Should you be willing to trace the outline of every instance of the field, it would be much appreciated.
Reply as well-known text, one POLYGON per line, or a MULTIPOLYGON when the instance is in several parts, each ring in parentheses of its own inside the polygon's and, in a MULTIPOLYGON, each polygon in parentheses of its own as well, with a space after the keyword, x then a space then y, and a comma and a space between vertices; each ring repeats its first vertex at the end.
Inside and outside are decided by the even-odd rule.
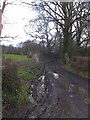
POLYGON ((28 59, 25 55, 21 55, 9 54, 3 54, 3 56, 7 59, 16 60, 21 61, 28 60, 28 59))

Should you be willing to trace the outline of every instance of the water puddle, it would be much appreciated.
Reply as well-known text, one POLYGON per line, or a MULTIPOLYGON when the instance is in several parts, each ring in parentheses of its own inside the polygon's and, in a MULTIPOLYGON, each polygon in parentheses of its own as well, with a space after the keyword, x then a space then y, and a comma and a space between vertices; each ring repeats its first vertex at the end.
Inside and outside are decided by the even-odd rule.
POLYGON ((47 73, 53 74, 54 78, 57 79, 59 78, 59 74, 55 73, 51 71, 50 71, 47 73))
POLYGON ((39 101, 43 98, 41 97, 45 97, 46 93, 48 93, 48 90, 46 91, 45 76, 43 75, 41 76, 40 76, 38 80, 39 80, 36 88, 37 98, 38 102, 39 101))
POLYGON ((37 105, 37 103, 34 99, 32 94, 30 94, 29 97, 30 102, 34 105, 37 105))
POLYGON ((29 98, 29 99, 32 104, 36 104, 36 100, 37 102, 41 100, 43 96, 44 98, 45 94, 45 93, 49 92, 47 91, 49 90, 45 91, 46 84, 45 86, 45 76, 43 75, 41 76, 40 76, 38 80, 35 82, 34 82, 30 85, 29 98))
POLYGON ((56 73, 53 73, 55 79, 58 79, 59 77, 60 76, 56 73))
POLYGON ((41 80, 43 82, 45 78, 45 76, 43 75, 39 77, 38 80, 41 80))
POLYGON ((54 83, 52 83, 52 88, 54 85, 54 83))

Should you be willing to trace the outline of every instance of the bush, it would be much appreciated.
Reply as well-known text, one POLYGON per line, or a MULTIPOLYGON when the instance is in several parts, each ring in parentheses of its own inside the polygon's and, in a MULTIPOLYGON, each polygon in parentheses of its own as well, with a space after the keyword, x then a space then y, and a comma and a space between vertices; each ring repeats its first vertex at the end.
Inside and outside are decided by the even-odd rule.
POLYGON ((18 77, 17 70, 18 70, 18 66, 17 63, 12 61, 8 59, 6 60, 7 59, 3 59, 3 63, 2 76, 2 93, 3 103, 2 101, 3 105, 3 117, 5 117, 9 116, 9 117, 14 114, 15 114, 14 110, 20 111, 21 110, 23 105, 28 102, 29 102, 29 99, 27 94, 28 90, 28 88, 26 84, 21 83, 21 82, 18 77), (13 109, 13 114, 12 112, 13 109))
POLYGON ((2 76, 2 89, 4 92, 15 93, 16 91, 19 87, 20 83, 17 76, 17 64, 16 63, 11 61, 12 60, 7 59, 9 60, 3 60, 2 76))
POLYGON ((78 70, 84 71, 88 71, 89 70, 88 67, 89 69, 88 65, 90 61, 90 58, 86 57, 74 56, 72 59, 71 66, 78 70))

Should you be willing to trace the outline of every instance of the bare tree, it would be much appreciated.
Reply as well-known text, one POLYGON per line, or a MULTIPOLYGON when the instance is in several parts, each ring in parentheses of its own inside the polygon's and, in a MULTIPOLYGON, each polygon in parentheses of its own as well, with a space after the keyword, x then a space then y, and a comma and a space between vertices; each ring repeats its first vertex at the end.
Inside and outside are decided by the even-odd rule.
POLYGON ((29 25, 26 25, 26 29, 25 32, 32 37, 36 39, 40 39, 40 41, 45 44, 48 50, 48 54, 49 52, 50 54, 53 49, 55 45, 55 34, 51 32, 54 30, 55 30, 55 28, 52 20, 49 14, 42 10, 41 9, 40 7, 37 9, 37 6, 34 6, 35 11, 36 10, 38 10, 38 17, 34 20, 29 21, 29 25), (35 31, 29 31, 29 28, 30 30, 32 25, 32 29, 35 31))
MULTIPOLYGON (((42 3, 42 1, 38 3, 32 2, 34 3, 30 3, 32 4, 26 3, 26 4, 34 6, 41 10, 41 12, 43 11, 44 13, 49 15, 50 20, 54 23, 56 28, 55 28, 57 32, 54 33, 56 33, 56 37, 55 35, 54 38, 51 43, 54 41, 57 41, 53 44, 55 44, 53 48, 55 48, 55 46, 59 46, 59 54, 62 51, 63 60, 65 58, 65 54, 68 53, 69 57, 72 57, 73 55, 73 49, 75 45, 79 47, 82 47, 85 43, 87 47, 89 43, 89 38, 88 23, 87 19, 90 14, 89 10, 90 8, 88 7, 90 3, 88 1, 87 3, 83 2, 65 2, 55 1, 51 2, 43 1, 42 3)), ((43 26, 41 23, 41 25, 39 24, 40 29, 39 28, 39 32, 41 28, 43 26)), ((44 23, 46 21, 46 17, 45 19, 44 23)), ((48 40, 47 37, 46 40, 48 40)))
MULTIPOLYGON (((0 35, 1 37, 1 32, 3 27, 2 22, 2 15, 4 11, 6 5, 6 1, 8 0, 4 0, 2 7, 0 10, 0 35)), ((1 7, 1 6, 0 5, 0 7, 1 7)))
POLYGON ((80 3, 68 2, 42 2, 42 5, 39 5, 40 7, 48 13, 50 14, 50 15, 53 19, 57 25, 58 26, 60 27, 63 33, 63 58, 67 52, 70 58, 72 56, 72 52, 73 42, 76 38, 77 44, 79 43, 80 44, 79 46, 86 41, 85 38, 82 42, 81 40, 83 35, 83 29, 85 29, 85 22, 88 16, 90 15, 88 7, 87 9, 86 6, 90 3, 86 3, 78 2, 80 3), (55 7, 56 7, 56 10, 52 9, 55 7), (77 23, 78 25, 75 24, 77 23), (81 42, 78 42, 79 41, 81 42))

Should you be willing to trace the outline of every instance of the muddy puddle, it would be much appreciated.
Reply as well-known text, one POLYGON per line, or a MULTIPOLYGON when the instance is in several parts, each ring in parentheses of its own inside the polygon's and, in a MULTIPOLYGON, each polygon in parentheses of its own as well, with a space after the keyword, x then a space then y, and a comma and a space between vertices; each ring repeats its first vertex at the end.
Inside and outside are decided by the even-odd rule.
MULTIPOLYGON (((38 115, 42 118, 47 118, 56 117, 58 116, 60 118, 70 118, 78 116, 79 117, 87 116, 88 111, 86 107, 87 107, 86 105, 88 104, 89 100, 88 95, 88 91, 87 91, 79 85, 73 84, 67 79, 54 72, 52 72, 50 71, 51 75, 53 75, 53 78, 52 76, 48 78, 52 78, 47 81, 46 76, 43 75, 39 77, 39 78, 36 82, 31 84, 30 87, 29 99, 32 104, 36 105, 36 109, 32 110, 34 111, 32 118, 34 117, 35 119, 36 115, 38 115), (63 86, 62 93, 60 91, 60 95, 58 91, 62 89, 59 89, 59 85, 58 87, 56 86, 60 83, 63 86), (54 95, 54 91, 56 96, 52 96, 54 95), (48 97, 46 96, 49 95, 48 97), (50 85, 49 83, 50 81, 50 85), (43 101, 44 99, 44 103, 43 101), (86 110, 86 114, 85 112, 86 110), (35 117, 34 115, 35 113, 35 117), (54 115, 55 113, 55 117, 54 115), (56 79, 53 79, 54 78, 56 79), (60 82, 57 82, 58 81, 60 82)), ((48 75, 50 75, 49 73, 48 75)))
POLYGON ((38 78, 40 79, 38 79, 36 84, 32 83, 30 86, 29 92, 30 90, 29 95, 29 99, 31 103, 35 103, 35 105, 37 101, 38 103, 42 98, 46 96, 46 93, 48 93, 48 89, 47 91, 45 81, 45 76, 43 75, 38 78))

